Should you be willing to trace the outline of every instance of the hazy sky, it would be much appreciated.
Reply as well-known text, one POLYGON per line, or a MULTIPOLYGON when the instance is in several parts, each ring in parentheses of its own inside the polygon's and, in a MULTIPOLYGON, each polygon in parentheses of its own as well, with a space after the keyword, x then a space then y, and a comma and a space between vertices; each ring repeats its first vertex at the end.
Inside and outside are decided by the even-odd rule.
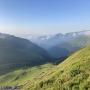
POLYGON ((12 34, 16 34, 20 36, 26 35, 29 34, 51 34, 60 32, 62 33, 78 31, 85 30, 90 30, 90 0, 0 0, 0 32, 3 32, 12 34))

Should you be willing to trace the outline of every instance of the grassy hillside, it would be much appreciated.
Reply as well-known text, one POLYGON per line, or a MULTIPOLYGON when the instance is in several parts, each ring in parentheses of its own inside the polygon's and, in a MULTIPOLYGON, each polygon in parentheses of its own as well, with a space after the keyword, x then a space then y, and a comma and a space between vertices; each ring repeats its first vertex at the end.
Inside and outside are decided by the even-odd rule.
POLYGON ((48 64, 40 66, 29 68, 24 68, 17 70, 14 71, 5 75, 0 76, 0 86, 18 86, 22 89, 20 90, 90 90, 90 47, 88 47, 86 48, 81 50, 72 55, 67 59, 63 62, 57 66, 51 65, 53 64, 48 64))
POLYGON ((46 72, 52 70, 55 66, 51 64, 46 64, 44 65, 36 66, 29 68, 31 67, 28 68, 24 67, 20 69, 18 69, 4 75, 1 75, 0 78, 0 86, 16 86, 19 85, 17 86, 22 85, 25 83, 33 80, 38 78, 39 76, 44 75, 45 75, 46 72))
POLYGON ((29 82, 22 85, 23 90, 90 90, 90 47, 88 47, 79 51, 73 55, 71 56, 62 63, 55 68, 56 69, 49 71, 51 72, 47 72, 47 73, 44 77, 40 77, 40 79, 38 78, 37 80, 33 79, 33 81, 29 81, 29 82))
POLYGON ((16 67, 31 66, 33 66, 43 64, 49 62, 50 60, 49 56, 46 51, 38 46, 27 40, 22 38, 20 38, 13 36, 5 34, 0 34, 0 74, 6 73, 10 70, 13 70, 15 68, 16 70, 16 67))

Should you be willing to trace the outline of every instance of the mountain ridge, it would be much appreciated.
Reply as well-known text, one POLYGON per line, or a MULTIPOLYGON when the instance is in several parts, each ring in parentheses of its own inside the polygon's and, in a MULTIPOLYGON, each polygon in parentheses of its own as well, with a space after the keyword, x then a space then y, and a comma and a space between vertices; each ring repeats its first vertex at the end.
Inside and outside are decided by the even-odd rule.
POLYGON ((87 31, 72 32, 64 34, 59 33, 54 35, 48 36, 36 37, 35 42, 33 38, 32 41, 32 42, 36 43, 38 45, 46 50, 47 50, 47 51, 51 57, 55 60, 59 59, 63 57, 66 57, 75 52, 78 50, 80 50, 82 48, 88 46, 86 45, 90 45, 90 30, 85 30, 87 31))
POLYGON ((53 34, 53 35, 37 35, 37 36, 36 35, 35 36, 31 34, 31 35, 28 35, 28 37, 25 37, 25 38, 33 41, 34 39, 33 39, 35 37, 35 39, 37 39, 37 40, 39 39, 40 40, 41 37, 41 40, 45 40, 45 39, 47 40, 47 39, 50 39, 55 37, 65 37, 65 36, 72 36, 75 37, 76 35, 90 35, 90 30, 77 31, 77 32, 69 32, 69 33, 62 34, 62 33, 53 34), (29 36, 31 36, 29 37, 29 36), (43 39, 42 39, 43 38, 43 39))
POLYGON ((4 72, 10 71, 8 70, 11 69, 13 70, 14 67, 30 66, 33 66, 43 64, 49 62, 51 62, 51 59, 48 54, 44 49, 33 43, 28 40, 22 38, 16 37, 12 35, 4 34, 0 34, 1 38, 0 39, 0 74, 4 72))

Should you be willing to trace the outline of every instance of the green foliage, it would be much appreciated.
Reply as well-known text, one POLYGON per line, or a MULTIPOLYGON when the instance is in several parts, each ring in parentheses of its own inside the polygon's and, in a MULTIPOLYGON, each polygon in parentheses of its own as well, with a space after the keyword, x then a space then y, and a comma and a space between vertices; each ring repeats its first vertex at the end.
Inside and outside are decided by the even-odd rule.
MULTIPOLYGON (((30 87, 29 90, 89 90, 90 88, 90 47, 88 47, 84 49, 79 51, 73 55, 71 56, 59 65, 53 70, 49 73, 50 72, 47 72, 47 76, 46 74, 42 79, 38 79, 36 82, 34 81, 32 82, 35 82, 32 86, 31 85, 26 87, 30 87)), ((28 89, 27 88, 26 89, 24 85, 23 88, 24 90, 28 89)))
MULTIPOLYGON (((19 69, 18 69, 14 71, 7 74, 3 75, 0 76, 0 86, 10 86, 21 85, 25 83, 27 83, 31 80, 32 81, 34 80, 32 79, 37 80, 40 78, 41 75, 41 77, 45 75, 47 71, 52 70, 50 69, 56 67, 51 64, 46 64, 44 65, 32 67, 30 68, 31 67, 27 68, 29 67, 25 68, 27 67, 19 69)), ((40 86, 41 88, 43 83, 41 82, 40 82, 40 86)))
POLYGON ((10 86, 16 85, 21 87, 21 90, 90 90, 90 47, 88 47, 86 48, 81 50, 77 52, 71 56, 70 57, 60 64, 56 66, 54 66, 50 64, 48 64, 41 66, 30 68, 27 69, 27 68, 21 70, 17 70, 13 72, 6 75, 0 77, 0 84, 1 86, 8 85, 12 85, 10 86))

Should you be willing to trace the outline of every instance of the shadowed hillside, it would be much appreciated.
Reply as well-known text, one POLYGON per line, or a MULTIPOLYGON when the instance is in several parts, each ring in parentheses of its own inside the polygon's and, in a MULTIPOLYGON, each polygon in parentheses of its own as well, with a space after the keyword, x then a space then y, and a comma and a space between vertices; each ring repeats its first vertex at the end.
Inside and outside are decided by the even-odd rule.
POLYGON ((16 37, 5 34, 0 34, 0 74, 4 73, 5 71, 5 73, 10 70, 14 70, 12 69, 25 66, 33 66, 42 64, 46 63, 50 61, 50 59, 46 51, 38 46, 29 41, 28 40, 16 37))

